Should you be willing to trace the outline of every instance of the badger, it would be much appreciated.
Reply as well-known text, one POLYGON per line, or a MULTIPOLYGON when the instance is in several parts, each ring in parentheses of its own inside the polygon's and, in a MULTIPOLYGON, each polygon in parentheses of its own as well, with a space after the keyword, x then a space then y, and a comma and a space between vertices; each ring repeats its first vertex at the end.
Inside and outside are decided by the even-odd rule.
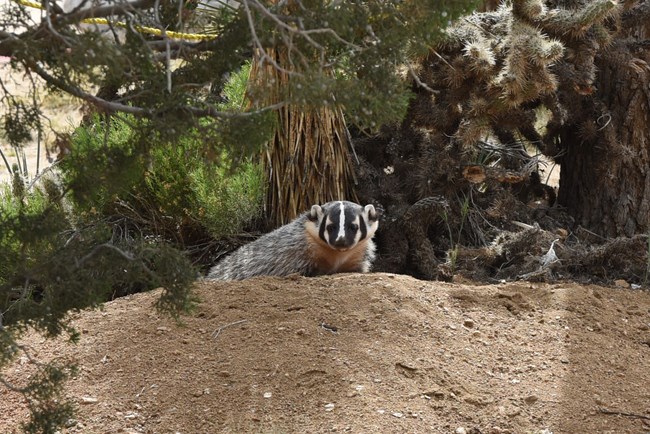
POLYGON ((334 201, 319 205, 313 205, 310 210, 304 213, 291 222, 240 248, 213 266, 205 278, 209 280, 240 280, 255 276, 286 276, 295 273, 306 276, 313 276, 343 272, 368 272, 375 258, 375 245, 372 239, 378 227, 378 214, 373 205, 362 206, 349 201, 334 201))

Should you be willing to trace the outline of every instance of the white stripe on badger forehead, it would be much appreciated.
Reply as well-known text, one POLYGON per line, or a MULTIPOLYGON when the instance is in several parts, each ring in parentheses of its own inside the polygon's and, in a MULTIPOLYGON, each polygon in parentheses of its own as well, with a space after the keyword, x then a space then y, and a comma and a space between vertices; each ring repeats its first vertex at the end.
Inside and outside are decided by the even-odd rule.
POLYGON ((339 231, 336 239, 341 238, 345 239, 345 214, 344 205, 342 201, 339 201, 340 208, 339 227, 339 231))

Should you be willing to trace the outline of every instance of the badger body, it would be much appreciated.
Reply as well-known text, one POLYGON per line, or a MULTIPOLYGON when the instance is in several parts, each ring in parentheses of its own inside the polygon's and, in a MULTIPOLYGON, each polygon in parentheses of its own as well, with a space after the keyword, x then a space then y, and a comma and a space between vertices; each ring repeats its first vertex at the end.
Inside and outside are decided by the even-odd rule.
POLYGON ((348 201, 335 201, 320 205, 313 205, 310 211, 304 213, 291 222, 261 237, 255 241, 241 247, 218 263, 210 270, 206 278, 212 280, 239 280, 260 275, 284 276, 296 273, 306 276, 312 276, 342 272, 368 272, 375 257, 375 245, 372 238, 378 227, 378 215, 373 205, 362 206, 348 201))

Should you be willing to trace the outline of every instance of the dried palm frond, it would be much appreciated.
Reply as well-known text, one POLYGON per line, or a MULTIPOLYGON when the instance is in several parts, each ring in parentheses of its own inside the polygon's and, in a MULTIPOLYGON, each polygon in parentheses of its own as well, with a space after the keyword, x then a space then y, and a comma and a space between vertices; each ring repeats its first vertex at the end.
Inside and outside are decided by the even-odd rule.
MULTIPOLYGON (((312 205, 334 200, 355 199, 351 186, 354 175, 347 130, 341 107, 319 107, 304 105, 286 104, 276 110, 278 124, 275 134, 263 151, 263 166, 269 182, 265 203, 265 210, 270 224, 276 226, 287 223, 312 205)), ((289 65, 289 58, 280 50, 267 50, 264 56, 258 56, 253 62, 250 81, 259 89, 262 85, 265 101, 258 101, 265 105, 275 105, 286 100, 285 92, 291 79, 290 72, 277 67, 280 65, 289 65), (263 59, 274 59, 275 63, 263 59)))

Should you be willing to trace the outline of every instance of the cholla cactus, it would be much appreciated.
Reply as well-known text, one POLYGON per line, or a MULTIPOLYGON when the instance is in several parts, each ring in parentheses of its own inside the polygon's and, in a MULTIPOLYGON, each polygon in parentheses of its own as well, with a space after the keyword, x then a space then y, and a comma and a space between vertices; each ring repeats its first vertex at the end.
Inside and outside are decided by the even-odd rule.
MULTIPOLYGON (((460 20, 448 30, 448 38, 424 59, 419 69, 423 83, 438 92, 433 100, 433 106, 444 106, 444 118, 413 113, 412 116, 425 122, 418 124, 420 127, 438 129, 446 136, 452 137, 460 149, 469 150, 488 136, 498 138, 502 143, 516 141, 515 138, 523 138, 533 143, 547 153, 553 154, 551 143, 545 143, 534 127, 536 120, 535 109, 544 104, 552 113, 551 122, 562 125, 566 112, 555 95, 561 84, 580 94, 590 93, 595 75, 593 61, 596 50, 612 38, 605 21, 615 16, 619 8, 615 0, 573 1, 569 9, 560 8, 554 1, 524 0, 503 3, 495 12, 477 13, 460 20)), ((432 106, 430 93, 422 89, 418 97, 422 99, 414 104, 416 112, 427 105, 437 112, 432 106)), ((472 151, 467 153, 472 158, 472 151)))

